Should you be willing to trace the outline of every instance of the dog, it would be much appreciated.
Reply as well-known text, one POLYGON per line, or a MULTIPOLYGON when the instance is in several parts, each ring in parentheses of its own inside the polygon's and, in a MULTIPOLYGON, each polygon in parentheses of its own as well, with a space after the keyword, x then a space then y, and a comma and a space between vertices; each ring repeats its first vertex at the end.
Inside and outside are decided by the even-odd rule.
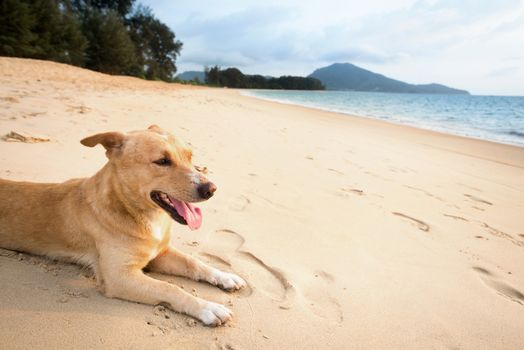
POLYGON ((194 280, 207 282, 228 291, 238 290, 246 286, 246 282, 237 275, 219 270, 175 249, 170 244, 171 228, 173 220, 196 231, 202 223, 202 211, 192 203, 208 200, 218 188, 192 165, 192 150, 178 138, 153 124, 146 130, 127 132, 104 132, 84 138, 80 142, 89 148, 101 144, 105 149, 108 160, 104 167, 90 178, 74 179, 58 184, 19 182, 0 179, 0 247, 75 262, 92 268, 98 288, 105 296, 154 305, 163 303, 175 311, 192 316, 208 326, 219 326, 232 318, 232 312, 225 306, 196 297, 170 283, 152 278, 143 272, 148 271, 187 277, 194 280))

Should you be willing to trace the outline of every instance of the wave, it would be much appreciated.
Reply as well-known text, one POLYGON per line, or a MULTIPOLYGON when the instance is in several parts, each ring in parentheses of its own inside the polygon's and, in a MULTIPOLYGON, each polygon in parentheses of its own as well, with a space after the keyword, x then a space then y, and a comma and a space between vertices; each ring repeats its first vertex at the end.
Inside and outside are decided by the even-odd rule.
POLYGON ((384 120, 395 123, 411 125, 416 127, 508 144, 524 146, 524 97, 455 95, 424 95, 335 91, 312 92, 308 91, 250 90, 242 92, 246 95, 272 101, 289 104, 300 105, 333 112, 384 120))
POLYGON ((518 137, 523 138, 524 138, 524 132, 521 132, 512 130, 512 131, 505 132, 505 134, 518 137))

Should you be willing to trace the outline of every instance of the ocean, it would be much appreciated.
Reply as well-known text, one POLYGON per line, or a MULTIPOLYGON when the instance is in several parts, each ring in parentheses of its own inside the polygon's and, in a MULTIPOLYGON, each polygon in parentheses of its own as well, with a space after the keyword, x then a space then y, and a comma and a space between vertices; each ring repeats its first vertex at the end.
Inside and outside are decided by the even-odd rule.
POLYGON ((524 146, 524 96, 487 96, 465 95, 413 94, 342 91, 293 91, 271 90, 251 90, 243 92, 246 95, 285 103, 294 104, 347 114, 383 120, 395 123, 404 124, 426 129, 513 145, 524 146))

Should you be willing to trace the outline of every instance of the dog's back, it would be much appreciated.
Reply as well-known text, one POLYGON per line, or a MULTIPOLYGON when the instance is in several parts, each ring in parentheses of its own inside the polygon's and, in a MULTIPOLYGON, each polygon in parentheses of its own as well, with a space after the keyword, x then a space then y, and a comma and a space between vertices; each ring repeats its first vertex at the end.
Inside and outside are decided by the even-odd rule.
POLYGON ((82 249, 80 242, 76 242, 78 235, 76 231, 80 229, 77 224, 77 218, 72 216, 73 211, 71 207, 81 199, 80 188, 81 178, 58 184, 53 184, 22 182, 18 182, 0 179, 0 247, 37 254, 49 255, 68 251, 74 247, 82 249))

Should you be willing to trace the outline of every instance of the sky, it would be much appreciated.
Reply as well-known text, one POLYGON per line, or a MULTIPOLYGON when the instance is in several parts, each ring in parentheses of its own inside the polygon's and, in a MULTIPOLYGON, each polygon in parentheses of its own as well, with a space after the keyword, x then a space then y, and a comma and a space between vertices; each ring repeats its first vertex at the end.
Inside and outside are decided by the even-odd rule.
POLYGON ((173 0, 138 0, 143 4, 150 7, 158 18, 169 26, 184 45, 177 62, 178 72, 190 70, 203 70, 204 66, 238 67, 245 74, 308 76, 316 69, 335 63, 349 62, 369 70, 406 82, 418 84, 435 82, 485 95, 524 95, 524 0, 341 0, 264 0, 224 1, 200 0, 187 1, 173 0))

